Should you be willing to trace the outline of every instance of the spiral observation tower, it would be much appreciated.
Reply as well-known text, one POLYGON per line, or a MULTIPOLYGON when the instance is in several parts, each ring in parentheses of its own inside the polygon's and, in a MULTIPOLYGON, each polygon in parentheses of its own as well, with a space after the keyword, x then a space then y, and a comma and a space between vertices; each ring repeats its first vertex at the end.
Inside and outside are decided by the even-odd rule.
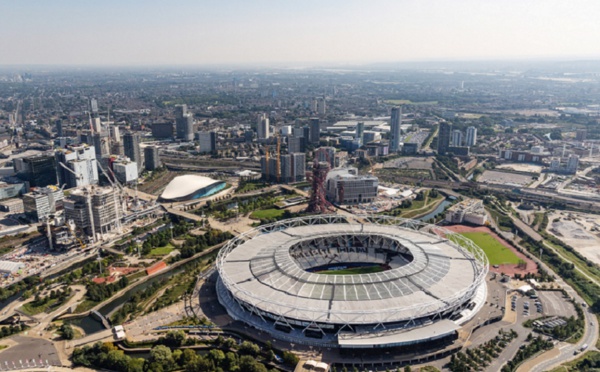
POLYGON ((462 324, 473 318, 485 301, 488 261, 483 251, 467 238, 440 227, 413 220, 384 216, 366 216, 319 215, 285 220, 253 229, 232 239, 220 252, 217 259, 219 278, 217 282, 218 299, 231 317, 280 339, 302 344, 343 348, 412 347, 425 343, 448 343, 455 339, 462 324))

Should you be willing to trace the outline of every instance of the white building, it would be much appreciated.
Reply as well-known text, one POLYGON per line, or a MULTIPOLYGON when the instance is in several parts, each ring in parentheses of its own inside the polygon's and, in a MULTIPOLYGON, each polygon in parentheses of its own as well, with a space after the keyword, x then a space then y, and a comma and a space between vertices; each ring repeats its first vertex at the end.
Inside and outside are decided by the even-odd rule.
POLYGON ((199 153, 210 153, 216 151, 217 141, 217 132, 197 132, 197 136, 199 144, 199 153))
POLYGON ((471 126, 467 128, 466 133, 466 146, 472 147, 476 145, 477 141, 477 128, 472 126, 471 126))
POLYGON ((356 204, 373 202, 377 196, 378 184, 378 178, 374 176, 359 176, 356 168, 342 168, 330 171, 327 176, 326 187, 327 198, 333 203, 342 204, 356 204))
POLYGON ((71 188, 98 184, 98 171, 95 150, 94 146, 89 146, 83 145, 81 146, 76 146, 66 149, 60 149, 56 151, 57 162, 61 163, 68 167, 71 171, 66 170, 60 165, 57 166, 60 184, 67 184, 66 188, 71 188))
POLYGON ((457 147, 463 146, 462 145, 463 139, 463 135, 461 131, 459 130, 453 130, 452 134, 452 138, 451 140, 452 146, 457 147))
POLYGON ((485 225, 487 221, 487 214, 484 208, 482 200, 474 199, 466 199, 454 205, 447 210, 445 220, 450 223, 461 223, 465 222, 477 225, 485 225))
POLYGON ((137 163, 126 159, 114 161, 112 165, 115 176, 121 183, 132 183, 138 179, 138 167, 137 163))
POLYGON ((267 115, 266 114, 262 114, 258 119, 257 125, 257 129, 258 139, 266 139, 270 137, 269 119, 267 115))

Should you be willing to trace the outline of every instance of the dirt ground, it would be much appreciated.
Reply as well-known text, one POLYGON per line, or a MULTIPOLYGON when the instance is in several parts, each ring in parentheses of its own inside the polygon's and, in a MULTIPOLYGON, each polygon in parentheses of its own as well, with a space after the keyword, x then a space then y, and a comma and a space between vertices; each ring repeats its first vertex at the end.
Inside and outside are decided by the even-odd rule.
POLYGON ((494 272, 499 274, 503 273, 512 277, 515 274, 519 274, 523 275, 529 273, 537 273, 537 265, 522 253, 516 250, 513 246, 493 232, 487 227, 482 226, 476 227, 461 225, 445 226, 448 230, 458 233, 469 232, 484 232, 491 235, 504 246, 508 248, 520 258, 526 262, 526 266, 524 269, 520 268, 515 264, 510 264, 498 265, 497 268, 490 266, 490 272, 494 272))

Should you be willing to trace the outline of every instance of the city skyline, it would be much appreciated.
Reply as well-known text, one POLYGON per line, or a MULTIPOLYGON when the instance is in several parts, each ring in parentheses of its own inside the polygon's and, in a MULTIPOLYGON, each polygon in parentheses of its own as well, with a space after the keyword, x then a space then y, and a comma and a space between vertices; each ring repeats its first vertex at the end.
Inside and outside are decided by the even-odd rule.
POLYGON ((449 2, 430 0, 420 2, 400 1, 378 1, 367 6, 357 1, 343 1, 288 3, 265 0, 250 2, 231 1, 224 3, 208 1, 194 2, 185 0, 167 3, 133 0, 124 2, 106 1, 100 4, 82 3, 69 0, 50 2, 28 0, 0 4, 0 12, 4 15, 0 30, 4 36, 0 42, 0 65, 80 65, 103 66, 287 64, 291 65, 348 63, 355 64, 380 62, 531 59, 585 59, 600 58, 600 53, 590 47, 596 43, 600 28, 594 16, 600 12, 600 3, 586 0, 570 2, 532 0, 525 2, 484 2, 472 0, 449 2))

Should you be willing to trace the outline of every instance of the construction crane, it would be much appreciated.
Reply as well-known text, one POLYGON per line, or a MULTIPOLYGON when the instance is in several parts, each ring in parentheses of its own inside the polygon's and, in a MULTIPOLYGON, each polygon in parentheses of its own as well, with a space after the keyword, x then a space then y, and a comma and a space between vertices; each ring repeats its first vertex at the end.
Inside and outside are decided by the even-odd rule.
MULTIPOLYGON (((96 162, 98 167, 104 175, 107 178, 113 189, 113 197, 115 209, 116 217, 116 227, 119 233, 122 233, 121 217, 119 211, 120 207, 120 203, 117 197, 117 191, 118 189, 115 184, 108 175, 104 169, 100 164, 99 162, 96 162)), ((116 181, 116 176, 115 179, 116 181)))
MULTIPOLYGON (((90 220, 90 224, 92 232, 92 242, 95 242, 96 238, 95 228, 93 215, 92 208, 91 195, 91 191, 85 189, 85 191, 87 199, 86 201, 88 205, 88 211, 90 220)), ((78 174, 72 170, 62 162, 58 162, 64 169, 73 174, 78 181, 83 179, 83 176, 78 174)))

